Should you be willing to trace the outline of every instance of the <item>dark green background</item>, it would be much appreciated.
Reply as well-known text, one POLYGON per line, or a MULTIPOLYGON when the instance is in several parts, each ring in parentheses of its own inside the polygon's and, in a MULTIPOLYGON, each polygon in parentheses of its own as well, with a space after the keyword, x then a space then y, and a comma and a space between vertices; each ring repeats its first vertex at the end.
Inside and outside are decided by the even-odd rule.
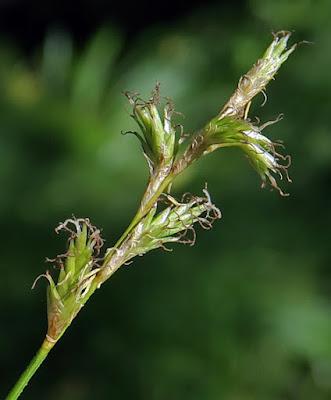
POLYGON ((199 194, 206 181, 214 201, 222 209, 223 217, 211 231, 199 231, 196 247, 175 246, 172 253, 156 251, 121 269, 91 300, 56 347, 21 398, 54 400, 117 399, 176 400, 325 400, 331 398, 330 204, 331 150, 330 122, 331 58, 330 0, 292 1, 251 0, 239 3, 203 6, 181 13, 169 23, 160 20, 126 39, 120 24, 105 21, 87 40, 73 41, 70 29, 50 27, 41 44, 27 53, 6 36, 0 37, 0 209, 1 231, 0 350, 1 359, 0 398, 4 396, 41 342, 46 326, 45 282, 40 281, 34 291, 30 290, 34 278, 46 270, 44 258, 63 252, 66 238, 55 236, 54 227, 69 216, 87 216, 101 228, 110 247, 134 215, 147 178, 147 169, 138 144, 133 136, 121 136, 120 131, 134 128, 122 90, 137 90, 146 97, 158 79, 164 95, 171 97, 184 116, 183 123, 188 132, 196 130, 217 112, 235 87, 238 79, 258 58, 272 39, 270 33, 279 29, 294 30, 293 41, 309 40, 315 44, 299 46, 267 89, 268 103, 261 109, 262 96, 255 101, 251 114, 266 122, 284 111, 284 120, 265 131, 271 139, 283 139, 294 160, 290 172, 294 184, 282 184, 292 195, 283 199, 275 192, 260 189, 259 179, 242 154, 231 150, 218 151, 200 161, 176 181, 174 193, 190 192, 199 194))

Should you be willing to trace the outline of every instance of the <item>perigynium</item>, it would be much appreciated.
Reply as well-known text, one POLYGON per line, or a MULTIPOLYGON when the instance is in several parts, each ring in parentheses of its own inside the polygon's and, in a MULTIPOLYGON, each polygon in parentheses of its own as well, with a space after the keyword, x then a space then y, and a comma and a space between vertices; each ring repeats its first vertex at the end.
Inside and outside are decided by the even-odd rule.
POLYGON ((183 133, 183 127, 173 123, 174 105, 170 100, 161 98, 159 83, 155 88, 149 100, 140 99, 139 94, 125 93, 132 107, 132 117, 136 121, 139 132, 132 132, 138 137, 149 168, 149 180, 136 214, 126 230, 113 246, 103 251, 104 242, 98 229, 92 225, 88 218, 72 218, 59 225, 55 232, 65 231, 69 234, 68 247, 65 252, 51 261, 59 271, 57 278, 49 270, 40 276, 48 280, 47 301, 48 329, 41 347, 8 395, 7 400, 16 400, 43 361, 94 292, 122 266, 133 261, 134 257, 143 255, 152 250, 159 248, 167 249, 170 244, 175 242, 194 244, 196 236, 195 227, 197 223, 205 229, 210 229, 215 221, 221 218, 221 212, 213 203, 205 186, 202 196, 184 195, 180 201, 175 199, 170 193, 172 181, 196 160, 218 149, 229 147, 236 147, 243 151, 260 176, 263 188, 268 184, 282 195, 287 195, 278 185, 277 178, 290 180, 287 169, 290 164, 290 156, 284 155, 278 150, 284 147, 278 142, 273 142, 262 133, 267 126, 278 121, 271 121, 259 126, 251 121, 249 117, 250 104, 254 97, 261 92, 265 95, 266 86, 275 76, 280 67, 294 50, 296 45, 286 48, 291 33, 282 31, 274 35, 273 41, 263 55, 249 71, 240 78, 237 88, 218 114, 210 120, 195 134, 188 138, 183 133), (159 111, 164 100, 165 104, 162 113, 159 111))

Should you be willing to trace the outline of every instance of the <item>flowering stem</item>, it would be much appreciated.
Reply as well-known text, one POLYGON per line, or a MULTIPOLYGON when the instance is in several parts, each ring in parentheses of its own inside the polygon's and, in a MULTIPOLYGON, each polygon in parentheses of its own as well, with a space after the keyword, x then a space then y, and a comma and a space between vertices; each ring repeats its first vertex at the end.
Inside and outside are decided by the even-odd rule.
POLYGON ((25 370, 21 375, 17 382, 8 395, 5 400, 16 400, 20 395, 42 363, 46 358, 48 354, 55 344, 45 339, 40 348, 25 370))
POLYGON ((182 137, 178 139, 176 135, 176 127, 171 124, 171 116, 174 110, 170 102, 165 105, 163 118, 158 112, 157 107, 159 100, 159 86, 156 87, 151 99, 145 103, 135 96, 127 95, 133 107, 133 116, 142 131, 142 135, 135 133, 141 143, 150 171, 150 178, 137 212, 129 225, 113 247, 109 248, 101 259, 97 257, 103 244, 99 229, 93 226, 88 219, 79 219, 71 218, 60 224, 56 231, 64 230, 70 233, 68 251, 55 259, 60 270, 56 282, 48 271, 41 275, 48 280, 47 300, 48 324, 47 336, 39 350, 8 395, 6 400, 16 400, 22 392, 51 350, 95 291, 119 269, 137 255, 142 255, 156 248, 165 248, 165 243, 194 243, 195 237, 194 224, 199 223, 204 229, 210 229, 215 220, 221 218, 221 213, 211 201, 207 188, 203 190, 205 197, 189 196, 179 202, 167 193, 173 180, 197 159, 219 148, 233 146, 241 148, 247 156, 261 177, 263 187, 267 181, 282 195, 286 195, 278 186, 274 175, 284 176, 290 181, 287 170, 291 159, 277 152, 278 142, 274 143, 260 132, 274 121, 267 122, 259 127, 252 124, 248 116, 250 102, 258 93, 262 92, 295 47, 286 48, 290 34, 286 32, 279 32, 261 59, 240 79, 237 89, 217 116, 208 122, 202 130, 191 138, 191 142, 181 153, 177 153, 182 137), (169 205, 159 213, 157 210, 157 202, 164 192, 169 205), (193 239, 185 235, 189 232, 193 234, 193 239))

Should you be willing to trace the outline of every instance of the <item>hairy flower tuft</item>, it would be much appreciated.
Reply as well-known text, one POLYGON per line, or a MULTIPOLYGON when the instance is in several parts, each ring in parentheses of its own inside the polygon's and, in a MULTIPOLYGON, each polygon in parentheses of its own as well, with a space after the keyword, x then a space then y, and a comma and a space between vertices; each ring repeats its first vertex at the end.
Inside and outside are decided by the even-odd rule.
POLYGON ((152 174, 155 169, 161 165, 172 164, 175 155, 176 147, 176 128, 172 123, 172 118, 174 111, 174 107, 171 101, 167 99, 163 112, 163 117, 160 116, 158 109, 160 102, 160 86, 158 83, 152 93, 151 98, 147 101, 142 100, 138 95, 127 92, 125 94, 133 107, 133 112, 132 116, 140 128, 142 135, 136 132, 129 132, 135 134, 141 142, 145 156, 152 174))
POLYGON ((262 187, 266 187, 267 180, 273 188, 277 189, 282 196, 287 196, 288 194, 283 192, 278 185, 274 175, 278 175, 282 180, 284 175, 289 183, 291 181, 287 170, 291 163, 291 157, 288 155, 283 155, 276 150, 277 147, 284 147, 282 144, 272 141, 261 133, 265 127, 280 120, 281 115, 274 121, 270 121, 259 127, 252 124, 247 120, 238 119, 233 117, 228 116, 221 119, 216 118, 209 123, 205 130, 204 143, 204 154, 207 154, 219 148, 226 147, 239 147, 245 152, 249 160, 262 179, 262 187))
POLYGON ((46 259, 51 262, 60 270, 56 284, 48 270, 43 276, 50 282, 47 291, 47 298, 48 328, 47 337, 50 342, 55 342, 63 333, 89 297, 89 292, 92 283, 97 273, 100 269, 97 263, 97 258, 103 245, 103 240, 100 235, 100 230, 94 227, 88 219, 78 218, 71 218, 62 223, 55 229, 56 233, 63 231, 69 233, 69 243, 67 252, 58 256, 54 260, 46 259))
POLYGON ((221 212, 212 202, 209 194, 206 188, 203 191, 205 196, 201 197, 185 194, 181 202, 169 195, 163 194, 164 200, 168 205, 165 209, 157 214, 157 205, 154 206, 149 213, 137 226, 131 240, 132 244, 132 248, 130 252, 130 259, 136 255, 142 255, 149 251, 160 247, 165 248, 165 244, 171 242, 186 243, 194 245, 196 236, 194 226, 197 223, 205 229, 210 229, 214 221, 221 218, 221 212), (188 236, 191 232, 191 238, 188 236))
POLYGON ((287 31, 281 31, 273 35, 274 39, 271 44, 260 59, 256 63, 239 81, 237 88, 229 100, 219 113, 220 118, 231 115, 235 115, 243 118, 246 112, 246 108, 254 97, 259 93, 264 91, 269 82, 273 79, 275 75, 281 66, 295 49, 297 45, 296 43, 289 48, 287 48, 287 44, 290 37, 291 33, 287 31))

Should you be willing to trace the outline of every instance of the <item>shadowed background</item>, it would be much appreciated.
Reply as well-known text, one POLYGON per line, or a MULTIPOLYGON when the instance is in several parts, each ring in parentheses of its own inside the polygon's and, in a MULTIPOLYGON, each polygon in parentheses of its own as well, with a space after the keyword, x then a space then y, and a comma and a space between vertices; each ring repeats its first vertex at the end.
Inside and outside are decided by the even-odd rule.
POLYGON ((325 400, 331 397, 330 208, 331 144, 330 127, 331 53, 330 4, 328 0, 298 0, 292 1, 250 0, 230 3, 224 2, 159 3, 142 2, 112 6, 100 1, 82 1, 78 6, 62 3, 4 1, 0 3, 0 208, 1 231, 0 352, 1 356, 0 397, 4 396, 40 344, 46 328, 46 282, 40 281, 32 293, 30 289, 35 277, 52 266, 44 264, 44 259, 63 252, 66 238, 53 233, 56 225, 71 215, 87 217, 102 230, 108 247, 114 243, 134 214, 147 179, 147 170, 138 141, 132 135, 122 136, 120 132, 135 128, 123 90, 136 90, 147 97, 156 81, 161 81, 162 95, 173 98, 187 132, 193 132, 214 116, 234 89, 240 76, 250 68, 271 41, 271 32, 281 29, 294 30, 293 41, 308 40, 315 43, 311 46, 299 46, 267 89, 268 101, 262 109, 263 96, 255 100, 250 114, 266 121, 285 113, 285 119, 265 131, 270 138, 283 140, 294 161, 290 171, 294 184, 284 186, 292 195, 282 199, 278 193, 260 189, 260 180, 241 153, 233 150, 218 151, 199 161, 176 181, 174 193, 180 195, 184 192, 200 193, 206 181, 214 202, 222 209, 223 217, 211 231, 199 231, 195 247, 175 245, 172 254, 157 250, 123 268, 95 294, 55 348, 22 397, 27 399, 70 400, 104 399, 189 400, 325 400))

